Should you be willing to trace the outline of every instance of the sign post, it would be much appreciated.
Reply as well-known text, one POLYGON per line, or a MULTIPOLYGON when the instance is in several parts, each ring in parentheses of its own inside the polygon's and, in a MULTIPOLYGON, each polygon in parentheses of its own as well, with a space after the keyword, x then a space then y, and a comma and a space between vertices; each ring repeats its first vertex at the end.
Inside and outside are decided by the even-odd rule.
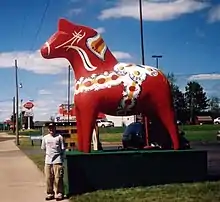
POLYGON ((33 113, 32 108, 33 110, 34 104, 30 101, 27 102, 23 105, 25 109, 26 107, 27 111, 26 110, 24 116, 27 117, 28 127, 28 129, 31 129, 31 117, 33 117, 33 113))

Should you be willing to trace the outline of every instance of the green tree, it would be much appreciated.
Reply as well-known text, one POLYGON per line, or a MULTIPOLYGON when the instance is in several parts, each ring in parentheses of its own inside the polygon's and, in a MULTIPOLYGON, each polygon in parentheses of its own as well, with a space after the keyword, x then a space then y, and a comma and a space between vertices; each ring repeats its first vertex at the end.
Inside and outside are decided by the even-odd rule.
POLYGON ((176 79, 173 73, 168 73, 167 76, 167 78, 170 83, 170 84, 172 88, 172 84, 173 86, 176 82, 176 79))
MULTIPOLYGON (((12 123, 15 123, 16 125, 16 112, 15 115, 12 114, 10 119, 12 123)), ((20 124, 20 120, 21 120, 19 115, 18 120, 18 124, 20 124)))
POLYGON ((207 109, 209 105, 209 100, 207 97, 206 93, 203 88, 199 83, 195 81, 190 81, 192 82, 188 82, 185 88, 185 97, 187 109, 190 113, 191 122, 192 122, 194 117, 199 113, 207 109))
POLYGON ((218 116, 219 113, 220 115, 220 99, 218 97, 212 96, 209 101, 210 112, 211 112, 213 116, 218 116))
POLYGON ((173 73, 168 73, 167 77, 170 83, 173 98, 173 102, 177 119, 183 122, 187 121, 186 120, 186 104, 185 100, 184 95, 180 90, 178 85, 176 83, 176 79, 173 73))
POLYGON ((55 121, 55 117, 54 116, 50 116, 50 121, 54 122, 55 121))
POLYGON ((12 114, 10 119, 12 123, 16 122, 16 114, 12 114))

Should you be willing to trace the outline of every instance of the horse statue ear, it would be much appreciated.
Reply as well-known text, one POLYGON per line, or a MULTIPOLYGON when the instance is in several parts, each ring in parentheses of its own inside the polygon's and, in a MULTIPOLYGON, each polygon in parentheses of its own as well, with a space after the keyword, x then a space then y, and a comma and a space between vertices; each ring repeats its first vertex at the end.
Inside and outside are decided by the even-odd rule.
POLYGON ((70 32, 73 28, 74 24, 67 20, 63 18, 61 18, 60 20, 59 18, 58 27, 58 31, 66 32, 66 33, 70 32))

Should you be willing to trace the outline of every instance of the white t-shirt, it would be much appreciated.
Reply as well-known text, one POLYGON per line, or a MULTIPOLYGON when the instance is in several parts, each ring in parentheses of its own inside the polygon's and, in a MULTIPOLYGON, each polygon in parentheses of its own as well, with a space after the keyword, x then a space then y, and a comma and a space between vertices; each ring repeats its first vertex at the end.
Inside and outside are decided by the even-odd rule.
POLYGON ((41 149, 46 150, 45 163, 46 164, 52 164, 63 163, 63 153, 65 149, 63 137, 59 134, 51 135, 52 134, 48 134, 43 137, 42 142, 41 149))

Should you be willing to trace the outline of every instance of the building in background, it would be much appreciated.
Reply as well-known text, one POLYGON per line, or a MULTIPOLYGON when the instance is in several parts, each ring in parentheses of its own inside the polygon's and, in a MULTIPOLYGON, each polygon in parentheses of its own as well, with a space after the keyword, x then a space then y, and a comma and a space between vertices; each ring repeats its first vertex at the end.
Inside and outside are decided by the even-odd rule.
POLYGON ((114 116, 106 115, 106 119, 113 122, 115 127, 127 126, 135 121, 135 120, 134 116, 114 116))
MULTIPOLYGON (((134 116, 112 116, 106 115, 100 112, 97 118, 98 119, 103 119, 111 121, 115 124, 113 125, 117 127, 123 126, 125 125, 126 126, 135 121, 134 118, 134 116)), ((59 107, 58 112, 55 118, 55 122, 67 122, 68 120, 68 104, 61 104, 59 107)), ((72 121, 76 121, 75 110, 74 104, 72 104, 70 105, 69 116, 69 120, 72 121)))
MULTIPOLYGON (((69 114, 68 111, 68 104, 61 104, 59 107, 58 112, 55 118, 55 122, 67 122, 68 120, 68 113, 69 115, 69 121, 76 121, 76 116, 74 104, 71 104, 69 108, 69 114)), ((99 113, 97 120, 98 119, 106 119, 106 117, 103 113, 99 113)))

